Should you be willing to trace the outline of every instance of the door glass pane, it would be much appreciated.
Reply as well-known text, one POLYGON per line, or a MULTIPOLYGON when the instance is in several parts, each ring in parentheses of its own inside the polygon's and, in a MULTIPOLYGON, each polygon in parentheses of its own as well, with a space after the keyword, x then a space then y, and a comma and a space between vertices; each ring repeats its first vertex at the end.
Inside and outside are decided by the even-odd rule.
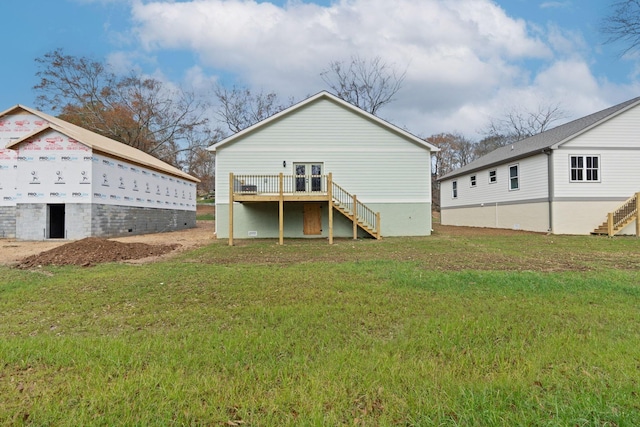
POLYGON ((295 172, 296 176, 295 180, 296 184, 296 191, 306 191, 306 176, 305 178, 306 165, 296 165, 295 168, 295 172))
POLYGON ((312 164, 311 167, 312 172, 311 185, 311 191, 321 191, 322 176, 321 175, 322 173, 320 164, 312 164))

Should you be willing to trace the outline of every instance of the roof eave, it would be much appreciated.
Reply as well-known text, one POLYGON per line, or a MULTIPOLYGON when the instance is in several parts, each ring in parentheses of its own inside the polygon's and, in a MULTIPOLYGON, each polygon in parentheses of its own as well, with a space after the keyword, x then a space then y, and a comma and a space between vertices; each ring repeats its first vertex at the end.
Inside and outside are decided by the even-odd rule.
POLYGON ((553 149, 549 147, 521 154, 484 165, 473 168, 467 170, 459 171, 460 170, 453 171, 446 175, 437 179, 438 183, 439 182, 466 175, 476 172, 494 167, 508 163, 541 154, 545 154, 549 152, 553 149))
POLYGON ((361 109, 326 91, 322 91, 308 98, 247 128, 228 137, 207 148, 208 151, 213 152, 225 145, 226 145, 276 120, 318 100, 318 99, 325 98, 337 103, 351 111, 375 122, 391 131, 395 132, 428 150, 432 152, 437 152, 441 150, 435 146, 396 126, 383 120, 376 116, 361 109))
MULTIPOLYGON (((6 148, 11 149, 15 146, 20 144, 33 137, 45 131, 50 130, 54 130, 59 132, 64 133, 64 130, 49 123, 49 124, 30 133, 24 136, 17 140, 13 141, 6 145, 6 148)), ((2 116, 1 112, 0 116, 2 116)))
POLYGON ((58 126, 54 124, 50 123, 45 126, 29 134, 24 136, 18 140, 14 141, 7 145, 6 149, 11 149, 16 146, 41 133, 51 130, 58 132, 66 136, 74 139, 86 146, 92 149, 93 152, 104 153, 117 159, 131 163, 135 163, 148 168, 193 182, 202 182, 197 178, 192 176, 175 168, 177 171, 166 170, 162 170, 155 166, 143 160, 127 158, 121 154, 105 148, 97 148, 69 130, 58 126))

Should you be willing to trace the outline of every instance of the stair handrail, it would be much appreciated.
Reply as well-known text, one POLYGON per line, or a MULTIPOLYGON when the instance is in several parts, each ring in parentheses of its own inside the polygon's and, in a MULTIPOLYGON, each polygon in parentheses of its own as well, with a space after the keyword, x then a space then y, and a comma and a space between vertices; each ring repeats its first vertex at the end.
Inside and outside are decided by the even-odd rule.
POLYGON ((376 217, 376 213, 371 209, 360 201, 358 199, 357 203, 356 214, 359 219, 364 223, 372 228, 372 229, 377 230, 376 217))
POLYGON ((611 232, 616 230, 622 225, 626 224, 630 219, 638 214, 638 195, 640 193, 636 193, 616 209, 612 213, 608 215, 608 226, 610 236, 611 232))
POLYGON ((341 207, 351 212, 361 224, 372 229, 376 233, 376 237, 379 238, 380 233, 379 226, 379 213, 374 212, 373 210, 359 200, 355 199, 354 196, 332 181, 332 195, 335 202, 341 207))
POLYGON ((332 194, 334 201, 343 207, 352 212, 354 211, 353 206, 353 196, 333 181, 332 182, 332 194))

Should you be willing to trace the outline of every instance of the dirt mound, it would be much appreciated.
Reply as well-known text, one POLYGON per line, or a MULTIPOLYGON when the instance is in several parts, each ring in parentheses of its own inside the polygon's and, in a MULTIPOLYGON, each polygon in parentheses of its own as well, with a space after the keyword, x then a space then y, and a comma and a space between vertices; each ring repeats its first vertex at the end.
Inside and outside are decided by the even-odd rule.
POLYGON ((171 244, 151 245, 143 243, 126 243, 100 238, 90 237, 84 239, 68 243, 46 251, 24 258, 15 265, 16 268, 27 269, 45 265, 68 265, 91 266, 99 263, 141 259, 149 257, 163 255, 181 246, 177 244, 171 244))

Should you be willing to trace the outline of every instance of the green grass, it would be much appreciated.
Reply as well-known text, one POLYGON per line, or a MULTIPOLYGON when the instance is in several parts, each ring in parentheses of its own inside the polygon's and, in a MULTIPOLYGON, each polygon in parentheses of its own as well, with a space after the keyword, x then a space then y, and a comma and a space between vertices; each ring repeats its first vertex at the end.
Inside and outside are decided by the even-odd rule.
POLYGON ((603 239, 522 234, 510 237, 461 237, 438 235, 422 239, 387 239, 380 242, 343 240, 331 247, 324 241, 289 241, 281 248, 272 241, 243 241, 231 248, 221 241, 162 263, 139 265, 106 264, 91 268, 51 267, 36 272, 0 269, 0 425, 279 425, 606 426, 640 426, 640 274, 638 269, 640 241, 633 239, 603 239))
POLYGON ((208 213, 206 214, 202 214, 196 215, 196 220, 215 220, 215 215, 213 214, 208 213))

